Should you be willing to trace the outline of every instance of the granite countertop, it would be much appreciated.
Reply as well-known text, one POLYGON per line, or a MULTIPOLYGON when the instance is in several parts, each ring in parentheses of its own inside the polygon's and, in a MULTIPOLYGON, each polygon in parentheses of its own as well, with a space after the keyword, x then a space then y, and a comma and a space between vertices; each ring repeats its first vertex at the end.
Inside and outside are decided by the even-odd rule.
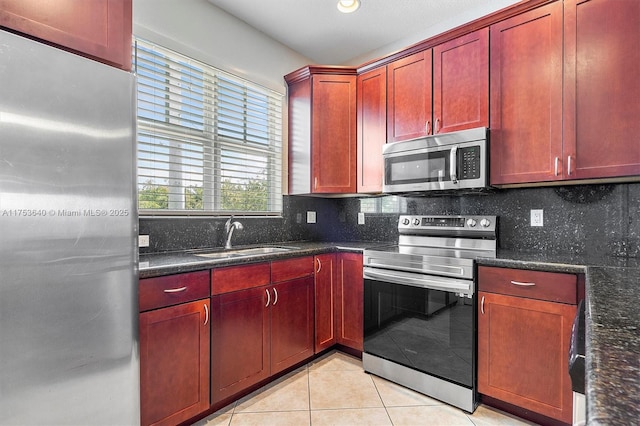
POLYGON ((513 252, 500 250, 495 259, 486 258, 478 259, 480 265, 570 273, 585 273, 586 300, 586 400, 588 425, 632 425, 640 419, 640 258, 620 258, 594 257, 571 254, 567 255, 513 252))
MULTIPOLYGON (((481 258, 476 261, 480 265, 580 274, 585 274, 586 301, 586 382, 587 425, 599 425, 630 424, 640 418, 640 258, 593 257, 586 255, 542 253, 529 253, 499 249, 496 258, 481 258)), ((299 242, 269 244, 264 246, 289 247, 289 251, 256 256, 225 259, 208 259, 196 256, 207 249, 140 255, 139 277, 143 278, 235 265, 340 251, 360 252, 368 248, 392 244, 383 242, 299 242)))
MULTIPOLYGON (((313 255, 330 252, 348 251, 355 252, 361 252, 366 248, 383 245, 392 244, 381 242, 303 242, 295 241, 260 245, 264 247, 280 247, 289 248, 290 250, 276 253, 272 253, 247 257, 234 257, 222 259, 211 259, 198 256, 200 254, 215 251, 222 251, 222 248, 216 248, 143 254, 139 255, 139 278, 147 278, 165 275, 188 272, 218 267, 277 260, 295 257, 313 255)), ((256 246, 238 246, 233 249, 251 248, 256 246)))

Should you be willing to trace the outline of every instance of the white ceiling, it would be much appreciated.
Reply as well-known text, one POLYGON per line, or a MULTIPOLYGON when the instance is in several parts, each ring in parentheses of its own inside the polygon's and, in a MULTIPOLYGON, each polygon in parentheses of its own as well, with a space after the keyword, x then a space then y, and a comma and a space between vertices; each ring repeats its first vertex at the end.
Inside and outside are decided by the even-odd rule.
POLYGON ((518 2, 518 0, 361 0, 360 10, 350 14, 339 13, 336 6, 338 0, 207 0, 213 4, 318 64, 335 65, 360 65, 367 59, 373 59, 417 42, 518 2))

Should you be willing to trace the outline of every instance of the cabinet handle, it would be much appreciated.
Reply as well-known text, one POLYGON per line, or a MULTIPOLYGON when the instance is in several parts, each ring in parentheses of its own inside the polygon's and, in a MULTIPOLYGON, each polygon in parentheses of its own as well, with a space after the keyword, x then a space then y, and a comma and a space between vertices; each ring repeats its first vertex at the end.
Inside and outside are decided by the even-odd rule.
POLYGON ((185 286, 183 287, 171 289, 164 289, 163 291, 166 293, 176 293, 184 291, 187 289, 187 286, 185 286))
POLYGON ((318 178, 316 177, 314 177, 314 190, 317 189, 318 185, 318 178))
POLYGON ((270 303, 270 294, 268 290, 269 289, 265 289, 265 290, 267 297, 267 301, 265 307, 268 307, 270 303))
POLYGON ((534 286, 537 284, 530 282, 525 282, 511 281, 511 284, 519 286, 534 286))
POLYGON ((425 126, 426 134, 429 135, 431 134, 431 124, 429 120, 427 120, 425 126))
POLYGON ((559 166, 559 157, 555 157, 555 176, 558 176, 559 166))
POLYGON ((316 258, 318 265, 318 269, 317 267, 316 273, 320 273, 322 266, 320 258, 316 258))
POLYGON ((484 316, 485 313, 484 308, 485 296, 482 296, 481 303, 481 312, 484 316))
POLYGON ((435 121, 434 134, 439 133, 440 129, 440 118, 437 118, 435 121))
POLYGON ((572 158, 570 154, 568 157, 568 167, 567 165, 568 170, 568 174, 570 177, 571 173, 571 158, 572 158))
POLYGON ((273 306, 275 306, 277 304, 278 300, 278 294, 276 288, 273 288, 274 295, 274 299, 273 306))
POLYGON ((205 302, 204 306, 205 312, 205 320, 204 325, 206 326, 209 320, 209 313, 208 306, 205 302))

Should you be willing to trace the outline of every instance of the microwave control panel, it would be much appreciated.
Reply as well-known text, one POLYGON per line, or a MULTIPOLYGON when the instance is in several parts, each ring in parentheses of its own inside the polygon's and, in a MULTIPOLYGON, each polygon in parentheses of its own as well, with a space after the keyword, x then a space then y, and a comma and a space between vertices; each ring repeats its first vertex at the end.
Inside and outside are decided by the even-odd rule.
POLYGON ((480 154, 480 146, 471 146, 469 147, 460 148, 458 156, 459 156, 459 179, 463 180, 472 179, 478 179, 480 176, 481 161, 480 154))

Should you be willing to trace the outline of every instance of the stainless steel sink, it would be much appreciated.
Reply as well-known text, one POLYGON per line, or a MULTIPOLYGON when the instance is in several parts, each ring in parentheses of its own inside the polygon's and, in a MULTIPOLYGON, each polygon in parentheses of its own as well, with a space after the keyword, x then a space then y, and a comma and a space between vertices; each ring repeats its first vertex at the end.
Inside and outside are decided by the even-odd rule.
POLYGON ((200 253, 195 253, 195 256, 213 259, 221 259, 253 256, 277 253, 289 251, 295 249, 295 247, 256 247, 254 248, 248 248, 219 251, 200 253))

